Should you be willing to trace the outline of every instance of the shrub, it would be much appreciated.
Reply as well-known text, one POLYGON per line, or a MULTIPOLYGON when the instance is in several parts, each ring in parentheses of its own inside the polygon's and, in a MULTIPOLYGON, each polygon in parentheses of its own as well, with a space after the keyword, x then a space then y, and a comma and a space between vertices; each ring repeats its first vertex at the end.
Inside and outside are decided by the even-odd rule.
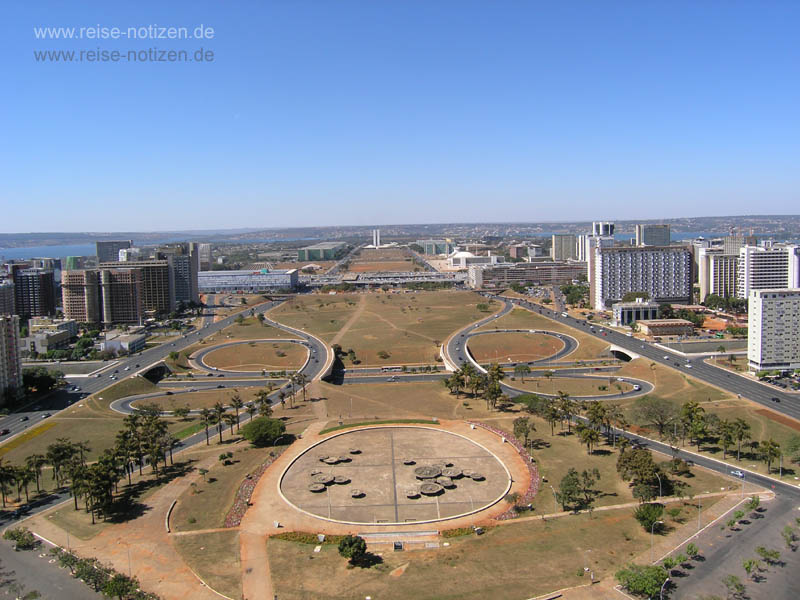
POLYGON ((26 527, 17 527, 19 528, 9 529, 3 535, 3 539, 12 540, 15 542, 15 550, 19 551, 22 550, 31 550, 37 546, 37 541, 31 532, 26 527))
POLYGON ((258 447, 263 447, 268 446, 276 441, 285 431, 285 425, 281 420, 264 417, 257 417, 241 428, 242 436, 254 445, 258 447))
POLYGON ((339 554, 343 557, 348 559, 352 563, 356 563, 365 556, 367 552, 367 548, 365 540, 359 536, 347 535, 339 542, 338 547, 339 554))

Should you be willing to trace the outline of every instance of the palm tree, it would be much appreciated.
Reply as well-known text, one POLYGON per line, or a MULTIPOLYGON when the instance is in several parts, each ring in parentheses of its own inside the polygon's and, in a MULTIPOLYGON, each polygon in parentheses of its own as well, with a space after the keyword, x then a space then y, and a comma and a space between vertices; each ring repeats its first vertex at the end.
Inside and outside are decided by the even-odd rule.
POLYGON ((514 375, 521 378, 521 382, 524 383, 524 379, 526 375, 530 375, 531 371, 530 367, 526 364, 517 364, 514 369, 514 375))
POLYGON ((306 386, 308 379, 306 375, 298 372, 296 375, 296 380, 298 385, 299 385, 303 395, 303 402, 306 402, 306 386))
POLYGON ((255 402, 250 402, 252 403, 247 404, 246 409, 245 409, 248 414, 251 421, 254 417, 255 413, 258 412, 258 409, 255 402))
POLYGON ((222 418, 225 412, 225 406, 220 402, 216 402, 213 407, 213 411, 219 434, 220 444, 222 443, 222 439, 223 425, 222 427, 223 420, 222 418))
POLYGON ((559 390, 557 394, 558 398, 558 405, 562 418, 567 421, 568 429, 568 433, 571 433, 571 420, 575 413, 575 406, 574 401, 570 398, 569 394, 559 390))
POLYGON ((723 460, 725 460, 728 449, 732 446, 735 440, 735 433, 734 424, 726 419, 724 419, 719 422, 718 428, 719 442, 723 449, 723 460))
POLYGON ((235 417, 236 421, 237 431, 239 431, 239 410, 244 407, 244 403, 241 398, 238 394, 235 394, 231 397, 230 402, 231 406, 235 409, 235 417))
POLYGON ((599 443, 600 439, 600 435, 598 431, 591 427, 583 427, 580 431, 580 437, 582 442, 587 445, 587 453, 592 455, 593 447, 595 444, 599 443))
POLYGON ((487 371, 487 375, 490 381, 499 381, 504 378, 505 374, 501 366, 497 363, 492 363, 487 371))
POLYGON ((13 466, 2 464, 2 459, 0 459, 0 496, 2 496, 2 506, 6 508, 6 502, 7 484, 13 481, 13 466))
POLYGON ((747 422, 740 418, 736 418, 733 422, 732 427, 733 425, 734 438, 737 442, 737 461, 740 461, 741 442, 751 439, 750 432, 751 427, 747 422))
POLYGON ((204 424, 206 437, 206 442, 208 446, 210 444, 209 439, 209 427, 212 421, 212 412, 207 408, 203 408, 200 413, 200 417, 204 424))
POLYGON ((767 466, 767 474, 770 473, 771 464, 781 456, 780 445, 771 438, 769 440, 760 442, 758 450, 759 454, 766 464, 767 466))
POLYGON ((227 424, 231 426, 231 436, 233 436, 233 426, 238 424, 239 419, 236 418, 236 415, 226 414, 222 416, 222 420, 226 422, 227 424))
POLYGON ((549 400, 545 408, 544 413, 544 418, 547 420, 551 427, 551 436, 555 435, 554 434, 554 428, 555 424, 561 421, 561 413, 556 404, 554 400, 549 400))
POLYGON ((32 454, 26 457, 26 464, 32 471, 35 475, 35 480, 37 489, 37 493, 41 493, 40 484, 40 480, 43 466, 47 463, 45 456, 38 454, 32 454))

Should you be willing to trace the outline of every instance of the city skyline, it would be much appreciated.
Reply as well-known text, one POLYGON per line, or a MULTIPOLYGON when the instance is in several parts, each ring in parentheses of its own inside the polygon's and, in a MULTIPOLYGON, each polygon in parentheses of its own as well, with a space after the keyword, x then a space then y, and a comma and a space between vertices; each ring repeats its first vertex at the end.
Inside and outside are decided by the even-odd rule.
POLYGON ((240 7, 207 2, 78 7, 49 2, 11 7, 12 34, 3 42, 13 57, 7 84, 18 92, 7 98, 3 160, 7 170, 2 193, 9 207, 3 231, 93 231, 157 229, 236 228, 256 223, 281 227, 303 226, 312 217, 315 225, 368 225, 416 222, 491 221, 627 218, 644 219, 704 214, 792 213, 797 201, 798 177, 792 158, 800 153, 800 127, 793 101, 800 87, 793 27, 800 9, 797 5, 650 5, 577 3, 556 7, 511 1, 487 6, 477 2, 377 4, 352 1, 328 5, 306 2, 240 7), (188 51, 200 46, 214 52, 214 62, 186 64, 58 63, 34 58, 34 51, 160 49, 188 51), (214 29, 214 37, 201 40, 41 39, 34 27, 161 26, 214 29))

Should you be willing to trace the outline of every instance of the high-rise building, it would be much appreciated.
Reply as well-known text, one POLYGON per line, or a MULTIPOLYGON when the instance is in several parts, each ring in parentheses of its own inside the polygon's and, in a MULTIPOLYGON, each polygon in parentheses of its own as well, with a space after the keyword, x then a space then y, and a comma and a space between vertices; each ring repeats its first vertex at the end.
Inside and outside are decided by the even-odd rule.
POLYGON ((19 333, 19 316, 14 315, 10 316, 0 316, 0 404, 4 404, 11 398, 20 398, 24 391, 23 385, 21 361, 19 349, 20 344, 19 333))
POLYGON ((55 285, 54 274, 52 270, 31 268, 16 271, 14 277, 15 299, 15 306, 16 314, 25 319, 35 316, 48 316, 55 313, 55 285))
POLYGON ((10 280, 0 280, 0 315, 11 315, 15 314, 15 300, 14 283, 10 280))
POLYGON ((800 286, 800 247, 790 245, 772 246, 744 246, 739 249, 739 254, 737 280, 737 296, 741 298, 749 298, 752 290, 796 288, 800 286))
POLYGON ((122 249, 132 248, 133 244, 132 240, 124 240, 120 241, 96 241, 97 264, 108 262, 116 262, 119 258, 119 251, 122 249))
POLYGON ((552 234, 551 257, 553 261, 563 261, 577 258, 577 249, 576 236, 573 234, 552 234))
POLYGON ((739 254, 740 248, 747 246, 757 246, 758 244, 756 236, 734 235, 727 236, 723 238, 723 250, 724 254, 739 254))
POLYGON ((637 224, 635 227, 635 242, 636 246, 669 246, 671 242, 671 237, 670 226, 667 224, 637 224))
POLYGON ((644 292, 648 294, 649 300, 662 303, 690 303, 692 298, 692 259, 690 250, 682 246, 668 246, 666 247, 628 247, 596 248, 594 253, 592 281, 590 287, 590 300, 595 310, 605 310, 614 303, 620 301, 629 293, 644 292))
POLYGON ((85 267, 86 265, 85 257, 79 256, 66 256, 64 262, 63 270, 77 270, 85 267))
POLYGON ((132 247, 130 248, 126 248, 120 249, 117 258, 115 259, 119 262, 128 262, 140 260, 141 256, 141 249, 136 247, 132 247))
POLYGON ((380 238, 380 231, 379 229, 375 229, 372 233, 373 233, 373 246, 376 248, 380 247, 381 243, 380 238))
POLYGON ((777 369, 784 370, 800 368, 800 289, 764 289, 752 290, 748 296, 748 364, 752 370, 770 370, 777 369))
POLYGON ((700 290, 699 302, 704 302, 708 295, 712 294, 722 297, 734 297, 737 293, 738 270, 739 254, 731 255, 724 254, 722 249, 714 248, 695 248, 697 253, 698 273, 698 279, 700 290))
POLYGON ((106 325, 117 323, 141 323, 144 317, 143 296, 143 269, 135 268, 116 269, 112 268, 102 268, 100 272, 100 295, 102 310, 102 322, 106 325))
POLYGON ((99 286, 99 274, 97 270, 71 270, 62 272, 62 303, 64 315, 68 319, 73 319, 80 323, 100 323, 101 316, 99 286))
POLYGON ((577 244, 576 251, 577 259, 581 261, 589 261, 593 253, 593 249, 597 247, 613 247, 615 243, 614 237, 604 236, 581 235, 577 237, 576 244, 577 244))
POLYGON ((454 249, 454 246, 450 239, 426 239, 424 240, 417 240, 415 243, 423 248, 423 253, 426 255, 448 255, 452 253, 454 249))
MULTIPOLYGON (((140 271, 140 301, 143 310, 152 316, 167 314, 176 308, 174 274, 170 259, 150 259, 130 262, 111 262, 99 264, 101 271, 107 269, 123 270, 128 269, 140 271)), ((104 300, 102 311, 106 311, 104 300)))
POLYGON ((597 221, 592 223, 592 236, 597 237, 613 237, 615 227, 614 223, 610 222, 597 221))
POLYGON ((191 255, 183 254, 168 256, 168 260, 172 273, 175 302, 187 304, 199 301, 197 286, 198 272, 198 258, 197 254, 191 255))
POLYGON ((198 270, 203 271, 210 270, 211 266, 212 254, 211 244, 207 243, 199 243, 198 246, 198 251, 199 263, 198 270))

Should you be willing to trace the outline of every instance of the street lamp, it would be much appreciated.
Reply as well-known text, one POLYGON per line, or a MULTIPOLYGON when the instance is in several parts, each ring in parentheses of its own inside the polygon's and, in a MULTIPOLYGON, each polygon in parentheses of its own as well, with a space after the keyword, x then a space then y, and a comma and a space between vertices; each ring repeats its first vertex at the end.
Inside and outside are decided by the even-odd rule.
POLYGON ((554 501, 554 513, 558 513, 557 505, 558 507, 557 496, 553 486, 549 484, 553 493, 554 501))
POLYGON ((651 563, 653 562, 653 558, 654 534, 654 528, 656 524, 663 524, 664 522, 660 520, 653 522, 651 526, 651 563))
POLYGON ((659 498, 663 496, 662 491, 662 482, 659 475, 657 471, 655 472, 657 479, 658 477, 659 485, 659 498))

